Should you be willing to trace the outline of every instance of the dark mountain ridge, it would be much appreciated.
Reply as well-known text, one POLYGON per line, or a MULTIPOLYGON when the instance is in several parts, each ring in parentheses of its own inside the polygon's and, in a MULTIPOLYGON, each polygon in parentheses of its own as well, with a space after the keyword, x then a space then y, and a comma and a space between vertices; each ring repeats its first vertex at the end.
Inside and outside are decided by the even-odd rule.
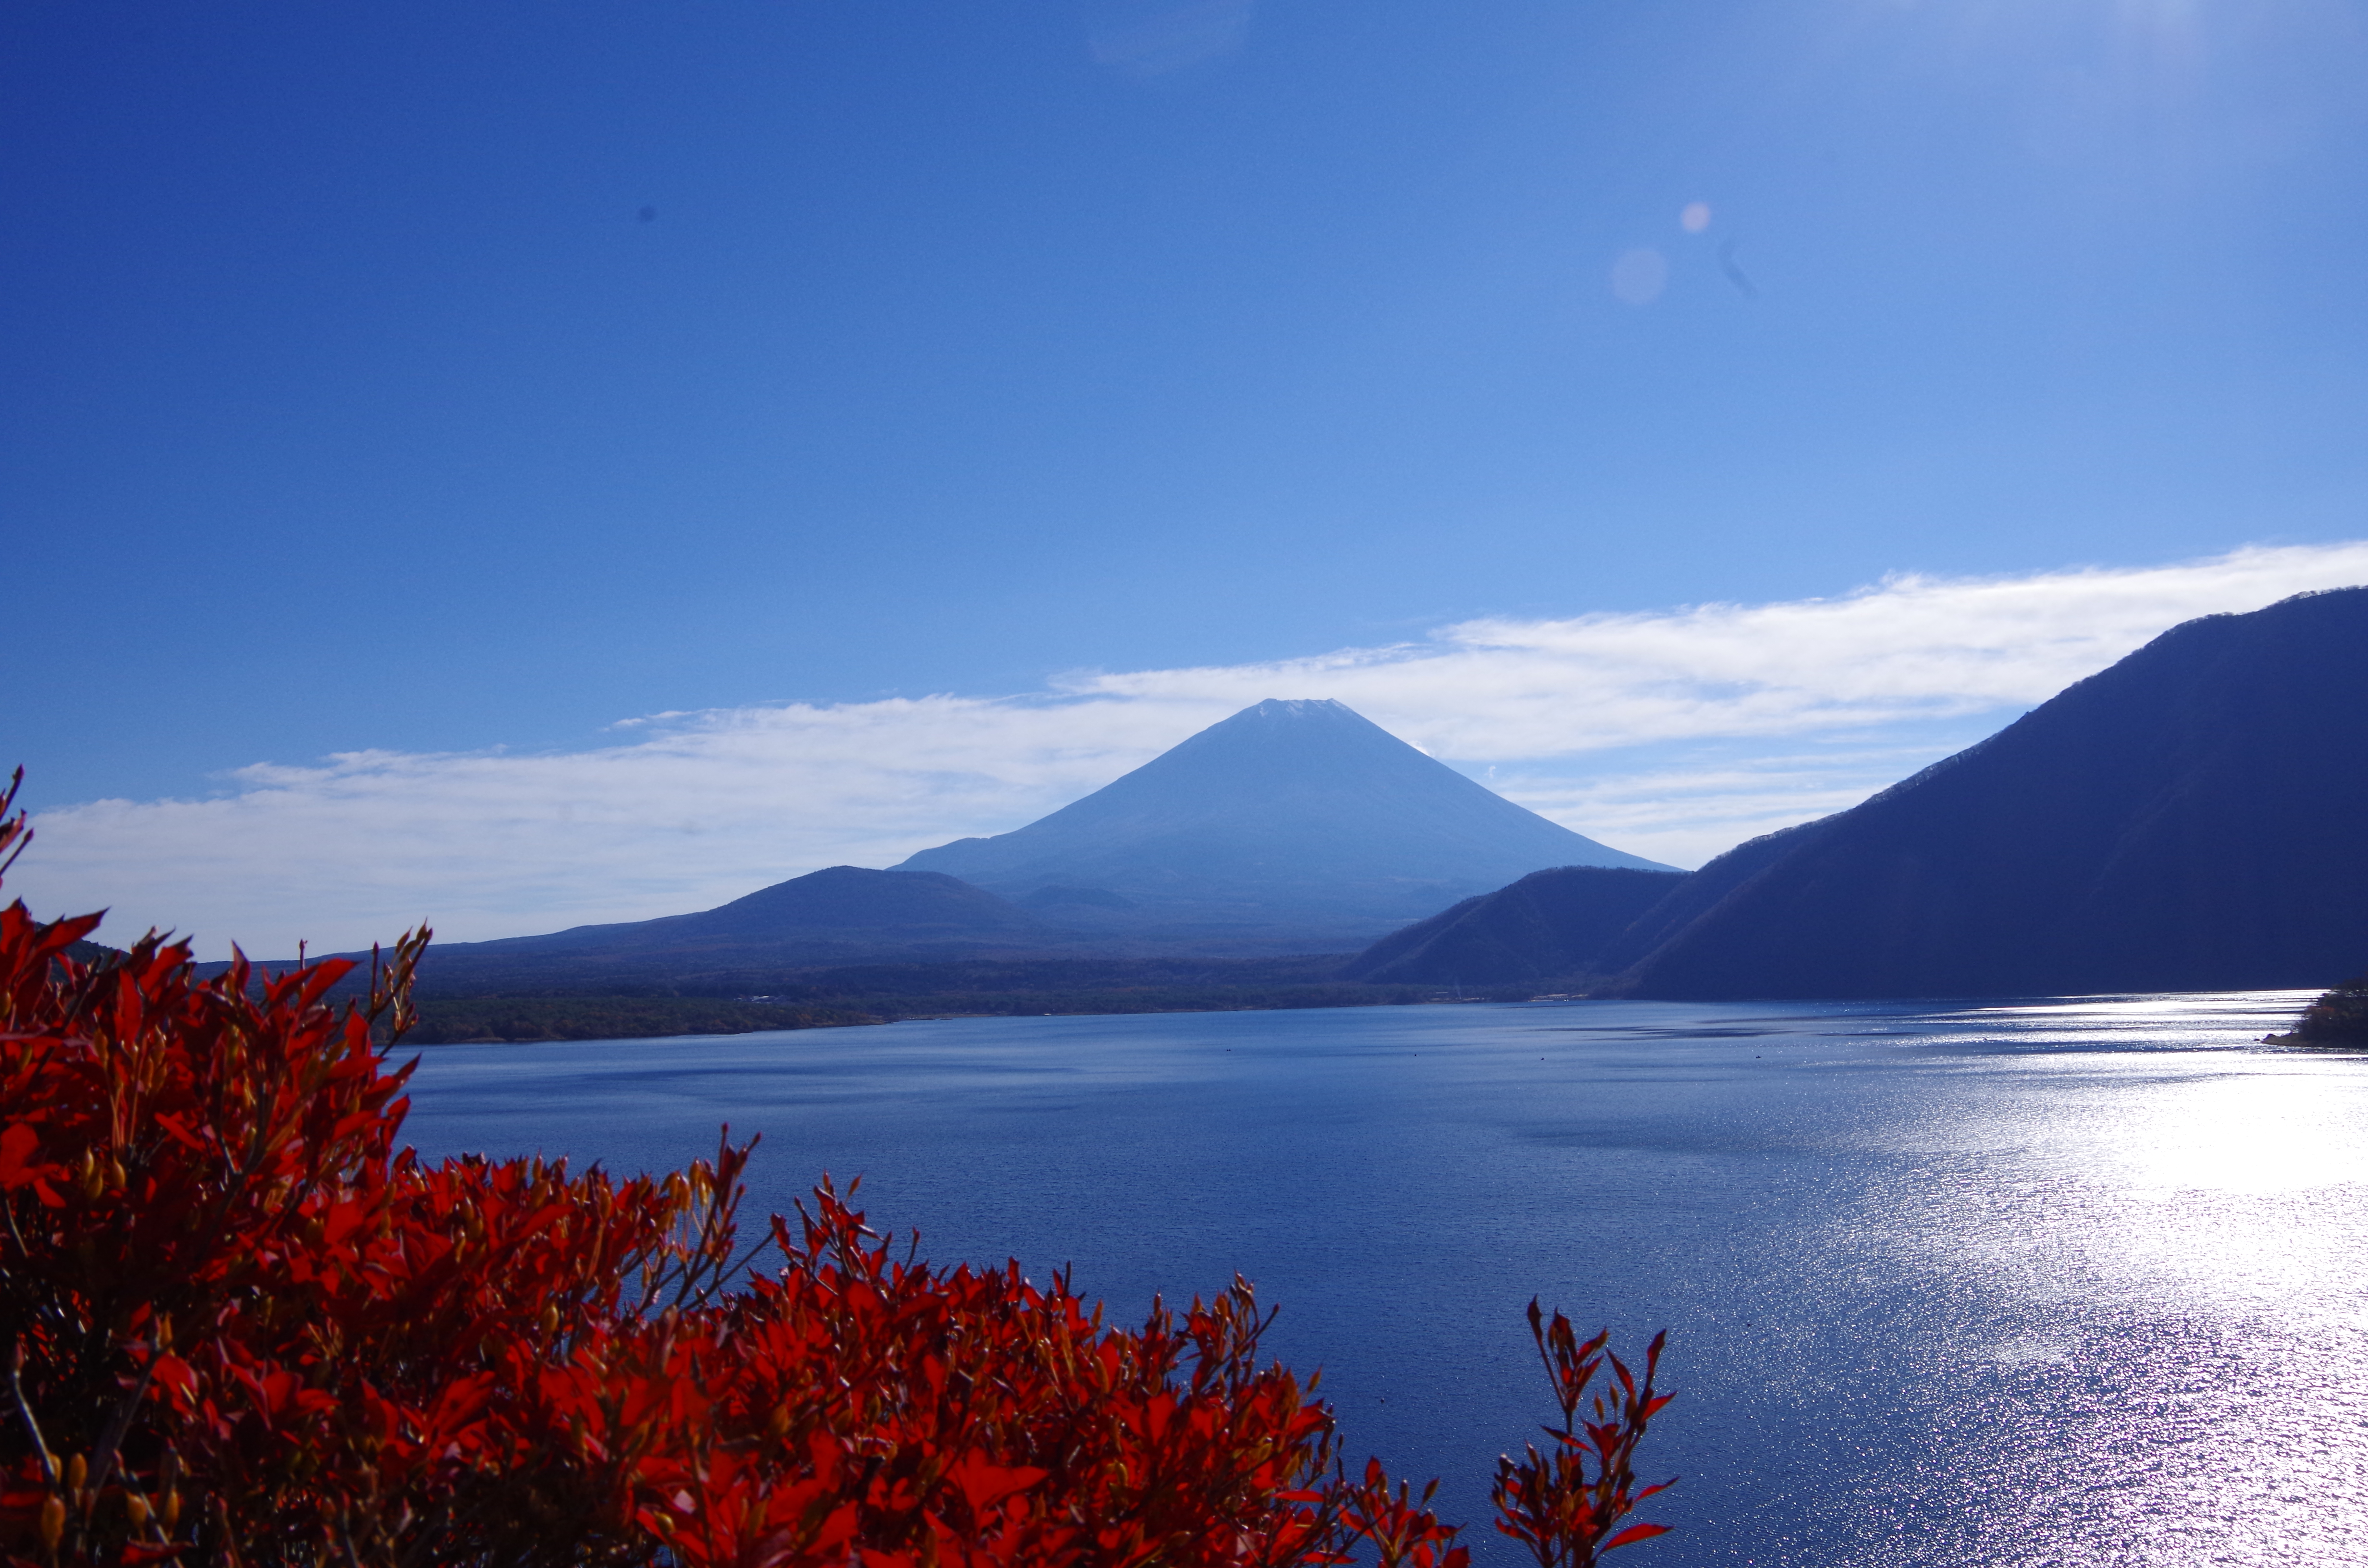
POLYGON ((919 937, 982 937, 1008 933, 1042 934, 1042 922, 1003 898, 947 875, 837 866, 777 883, 710 910, 642 921, 575 926, 556 933, 446 946, 444 951, 554 951, 724 943, 799 942, 819 931, 894 930, 919 937))
POLYGON ((1064 934, 1006 900, 948 876, 840 866, 793 878, 707 911, 636 922, 585 926, 545 935, 431 946, 419 971, 423 991, 446 994, 507 984, 539 990, 654 983, 682 974, 720 970, 777 971, 866 960, 931 960, 1032 951, 1061 945, 1064 934))
POLYGON ((1831 817, 1801 824, 1748 840, 1683 878, 1595 954, 1591 970, 1600 976, 1625 972, 1684 927, 1721 903, 1739 886, 1804 845, 1835 820, 1831 817))
POLYGON ((1990 738, 1838 815, 1742 846, 1695 873, 1605 955, 1634 962, 1617 989, 1635 996, 1678 998, 1938 997, 2322 986, 2350 971, 2368 944, 2368 588, 2300 596, 2249 614, 2212 616, 2180 625, 2103 672, 2078 683, 1990 738))
POLYGON ((1367 983, 1487 985, 1600 974, 1602 952, 1648 909, 1666 900, 1687 879, 1683 873, 1623 868, 1574 867, 1538 871, 1494 892, 1464 901, 1443 913, 1385 937, 1360 954, 1341 971, 1342 978, 1367 983))

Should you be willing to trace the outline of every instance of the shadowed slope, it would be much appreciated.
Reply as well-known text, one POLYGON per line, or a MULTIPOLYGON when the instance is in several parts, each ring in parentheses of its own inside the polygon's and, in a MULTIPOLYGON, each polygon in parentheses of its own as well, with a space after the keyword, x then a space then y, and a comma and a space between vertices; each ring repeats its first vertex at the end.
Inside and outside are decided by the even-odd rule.
POLYGON ((1047 946, 1053 935, 1036 917, 991 893, 942 875, 834 867, 773 885, 711 910, 644 921, 581 926, 552 934, 432 947, 421 966, 422 983, 430 991, 502 983, 545 987, 656 980, 689 970, 829 963, 872 956, 952 957, 1047 946))
POLYGON ((1789 857, 1837 819, 1830 817, 1782 829, 1745 842, 1713 859, 1676 884, 1596 956, 1600 973, 1616 974, 1627 970, 1760 873, 1789 857))
POLYGON ((2300 597, 2248 615, 2210 617, 2180 625, 2098 676, 2078 683, 1990 739, 1782 844, 1767 838, 1736 851, 1713 903, 1644 958, 1625 983, 1632 994, 1664 997, 1959 996, 2322 986, 2351 971, 2368 945, 2368 588, 2300 597))
POLYGON ((1343 978, 1372 983, 1493 984, 1599 972, 1601 954, 1644 912, 1669 895, 1685 879, 1682 873, 1620 868, 1574 867, 1538 871, 1492 893, 1472 899, 1375 943, 1343 970, 1343 978))

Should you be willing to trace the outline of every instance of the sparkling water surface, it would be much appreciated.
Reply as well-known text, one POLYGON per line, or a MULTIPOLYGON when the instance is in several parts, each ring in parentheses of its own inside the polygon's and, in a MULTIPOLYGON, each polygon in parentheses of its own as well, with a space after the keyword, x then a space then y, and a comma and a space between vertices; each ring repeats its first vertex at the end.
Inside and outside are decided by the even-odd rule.
POLYGON ((1526 1560, 1487 1528, 1486 1477, 1550 1413, 1521 1314, 1533 1293, 1634 1349, 1668 1326, 1664 1382, 1679 1395, 1647 1440, 1645 1471, 1684 1478, 1646 1513, 1679 1532, 1619 1555, 1625 1565, 2368 1564, 2368 1057, 2261 1046, 2308 998, 2303 994, 2078 998, 2012 1006, 1578 1003, 938 1021, 748 1036, 427 1050, 407 1132, 425 1153, 544 1152, 628 1171, 672 1167, 713 1150, 718 1124, 761 1134, 749 1210, 785 1210, 819 1172, 857 1176, 875 1226, 921 1230, 926 1256, 1061 1266, 1121 1317, 1247 1276, 1281 1312, 1269 1345, 1302 1372, 1319 1366, 1353 1463, 1372 1451, 1403 1474, 1442 1476, 1441 1500, 1484 1562, 1526 1560))

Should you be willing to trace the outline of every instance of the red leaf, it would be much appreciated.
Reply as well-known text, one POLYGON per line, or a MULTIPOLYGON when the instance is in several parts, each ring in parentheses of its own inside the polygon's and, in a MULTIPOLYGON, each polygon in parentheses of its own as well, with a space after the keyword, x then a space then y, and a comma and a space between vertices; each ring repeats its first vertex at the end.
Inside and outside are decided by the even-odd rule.
POLYGON ((44 1176, 59 1172, 62 1168, 52 1164, 32 1164, 30 1158, 39 1145, 39 1136, 29 1123, 20 1121, 12 1124, 0 1133, 0 1192, 31 1185, 44 1176))
POLYGON ((966 1456, 949 1471, 949 1478, 960 1489, 975 1517, 1004 1498, 1038 1483, 1051 1472, 1035 1467, 1001 1467, 985 1461, 973 1453, 966 1456))
POLYGON ((1622 1531, 1604 1543, 1601 1550, 1608 1551, 1654 1538, 1670 1532, 1670 1527, 1655 1524, 1638 1524, 1622 1531))

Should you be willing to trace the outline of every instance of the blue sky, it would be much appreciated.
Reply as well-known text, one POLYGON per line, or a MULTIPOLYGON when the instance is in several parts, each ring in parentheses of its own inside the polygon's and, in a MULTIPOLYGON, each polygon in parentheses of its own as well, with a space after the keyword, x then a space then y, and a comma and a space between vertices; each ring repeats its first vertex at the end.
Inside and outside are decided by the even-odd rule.
MULTIPOLYGON (((0 0, 0 477, 13 649, 0 729, 36 807, 221 799, 327 756, 605 756, 635 716, 956 698, 1061 700, 1085 672, 1270 669, 1341 650, 1429 644, 1453 627, 1835 599, 1896 574, 2043 582, 2072 567, 2146 573, 2260 544, 2321 551, 2230 591, 2353 580, 2368 485, 2368 16, 2317 0, 1790 0, 1724 5, 1302 3, 117 5, 0 0)), ((1898 731, 1864 715, 1838 743, 1884 759, 1808 805, 1987 727, 2044 691, 1898 731)), ((1583 710, 1544 753, 1468 736, 1413 706, 1406 723, 1473 772, 1587 750, 1583 710)), ((905 832, 931 841, 994 821, 925 801, 905 832)), ((549 909, 527 870, 488 923, 549 909)), ((332 836, 314 846, 349 860, 388 846, 332 836)))

